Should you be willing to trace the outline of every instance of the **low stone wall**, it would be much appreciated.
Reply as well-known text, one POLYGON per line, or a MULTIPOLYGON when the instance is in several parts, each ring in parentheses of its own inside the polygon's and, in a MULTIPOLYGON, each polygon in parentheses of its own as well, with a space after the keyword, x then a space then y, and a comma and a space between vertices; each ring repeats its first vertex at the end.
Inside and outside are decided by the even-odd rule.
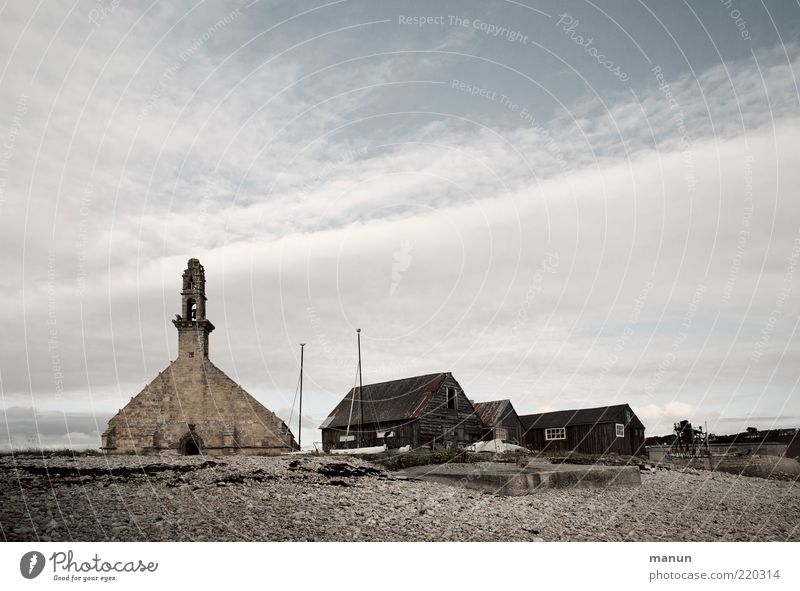
MULTIPOLYGON (((771 456, 787 456, 787 444, 776 442, 756 442, 737 443, 733 444, 713 443, 709 444, 708 448, 712 456, 735 456, 748 455, 771 456)), ((669 454, 672 448, 668 445, 654 445, 647 446, 646 450, 651 461, 660 461, 669 454)), ((700 449, 705 449, 702 444, 700 449)))
POLYGON ((688 459, 674 458, 662 460, 662 465, 675 466, 725 472, 737 475, 766 478, 783 477, 787 478, 800 476, 800 463, 795 459, 772 456, 724 457, 712 457, 705 458, 692 458, 688 459))

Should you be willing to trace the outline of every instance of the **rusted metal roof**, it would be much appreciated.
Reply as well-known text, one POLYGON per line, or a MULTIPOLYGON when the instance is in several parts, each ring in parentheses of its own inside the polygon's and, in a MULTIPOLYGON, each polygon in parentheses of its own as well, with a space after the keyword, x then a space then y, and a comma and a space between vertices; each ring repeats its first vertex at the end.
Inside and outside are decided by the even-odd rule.
POLYGON ((506 407, 511 404, 509 399, 474 403, 475 410, 483 423, 487 428, 493 426, 497 423, 511 410, 506 407))
MULTIPOLYGON (((381 423, 404 420, 419 417, 438 390, 448 373, 438 373, 406 378, 363 386, 363 400, 364 424, 381 423)), ((347 427, 352 405, 352 416, 350 426, 362 424, 360 413, 361 405, 358 387, 351 389, 329 415, 320 428, 338 428, 347 427)))
POLYGON ((625 413, 626 408, 634 416, 628 404, 592 408, 559 411, 519 416, 525 430, 545 428, 607 423, 627 423, 625 413))

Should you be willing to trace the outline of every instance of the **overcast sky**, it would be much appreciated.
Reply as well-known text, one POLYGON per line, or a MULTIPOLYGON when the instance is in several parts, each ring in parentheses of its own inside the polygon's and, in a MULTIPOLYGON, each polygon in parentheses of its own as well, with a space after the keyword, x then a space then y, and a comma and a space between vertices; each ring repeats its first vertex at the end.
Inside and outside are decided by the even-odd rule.
POLYGON ((189 258, 198 257, 206 269, 211 360, 269 408, 288 421, 297 384, 300 342, 307 342, 303 443, 321 440, 316 428, 355 381, 357 326, 363 330, 364 383, 450 370, 474 401, 510 398, 520 414, 628 402, 653 435, 666 434, 676 420, 707 421, 712 432, 800 425, 798 312, 800 308, 800 116, 797 69, 800 52, 800 6, 787 2, 374 2, 110 2, 35 2, 11 0, 0 11, 0 403, 0 444, 96 447, 107 420, 177 355, 177 334, 169 320, 179 311, 180 276, 189 258))

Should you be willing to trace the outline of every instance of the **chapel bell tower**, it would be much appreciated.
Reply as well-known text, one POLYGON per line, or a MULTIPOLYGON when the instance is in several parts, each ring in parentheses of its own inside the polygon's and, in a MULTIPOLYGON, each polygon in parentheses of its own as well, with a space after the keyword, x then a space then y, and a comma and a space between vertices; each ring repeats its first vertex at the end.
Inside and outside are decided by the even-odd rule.
POLYGON ((198 259, 193 258, 188 260, 188 265, 182 276, 181 307, 181 314, 177 315, 173 322, 179 332, 179 357, 199 357, 203 358, 208 356, 208 334, 214 330, 214 326, 206 317, 205 277, 203 268, 198 259))

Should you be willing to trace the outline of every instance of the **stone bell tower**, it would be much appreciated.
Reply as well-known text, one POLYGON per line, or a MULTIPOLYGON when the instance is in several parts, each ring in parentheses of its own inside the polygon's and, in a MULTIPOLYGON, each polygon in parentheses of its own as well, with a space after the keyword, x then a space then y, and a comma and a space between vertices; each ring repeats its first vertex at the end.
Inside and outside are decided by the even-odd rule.
POLYGON ((176 316, 173 322, 179 332, 179 358, 186 358, 197 357, 204 358, 208 357, 208 349, 209 333, 214 330, 214 326, 206 317, 205 277, 203 268, 198 259, 193 258, 188 261, 187 269, 183 272, 181 297, 182 301, 181 314, 176 316))
POLYGON ((208 356, 209 334, 215 327, 206 317, 205 275, 203 267, 197 259, 191 258, 182 276, 181 311, 173 321, 179 335, 179 352, 176 358, 109 420, 108 427, 101 437, 101 447, 106 454, 149 453, 172 455, 225 455, 234 454, 275 455, 300 448, 285 422, 263 405, 212 363, 208 356))

